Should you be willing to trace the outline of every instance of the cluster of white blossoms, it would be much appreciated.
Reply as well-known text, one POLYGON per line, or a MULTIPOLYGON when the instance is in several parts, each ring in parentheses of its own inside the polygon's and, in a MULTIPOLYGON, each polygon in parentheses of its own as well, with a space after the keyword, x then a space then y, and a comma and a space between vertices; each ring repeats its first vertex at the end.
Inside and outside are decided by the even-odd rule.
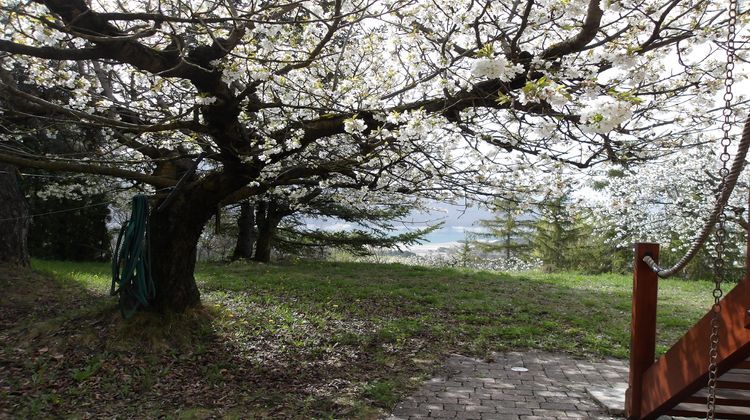
MULTIPOLYGON (((655 150, 683 147, 679 140, 661 140, 663 110, 689 106, 691 122, 703 117, 697 108, 710 109, 722 87, 720 71, 723 54, 714 44, 717 35, 700 27, 722 20, 686 1, 667 11, 659 0, 602 2, 602 27, 582 52, 548 59, 543 52, 578 35, 590 2, 586 0, 542 0, 531 3, 528 15, 501 2, 387 0, 375 2, 356 0, 343 2, 342 24, 326 44, 321 44, 336 18, 332 6, 311 0, 257 11, 239 43, 225 56, 210 62, 211 71, 221 71, 221 80, 234 94, 252 86, 241 99, 239 123, 250 133, 253 156, 240 156, 246 162, 264 161, 262 182, 268 182, 289 167, 358 162, 352 172, 361 180, 372 181, 373 188, 412 187, 435 192, 434 197, 446 197, 468 185, 479 191, 485 180, 512 185, 523 167, 551 165, 557 157, 580 162, 602 149, 605 133, 610 145, 623 145, 614 154, 644 156, 655 150), (506 107, 459 105, 454 114, 439 104, 472 95, 472 86, 489 80, 519 81, 505 97, 487 91, 506 107), (500 34, 518 35, 515 47, 531 55, 528 76, 523 65, 512 62, 499 51, 500 34), (648 10, 664 10, 670 23, 659 35, 664 47, 640 49, 654 28, 648 10), (308 142, 302 129, 328 119, 342 122, 343 131, 308 142), (664 56, 676 62, 677 48, 690 48, 707 54, 681 57, 685 67, 673 65, 665 72, 664 56), (616 129, 625 125, 645 140, 629 150, 627 134, 616 129), (674 28, 701 35, 672 43, 674 28), (369 126, 361 115, 376 115, 377 125, 369 126), (275 156, 295 148, 287 159, 278 163, 275 156), (522 161, 519 150, 530 151, 534 157, 522 161), (373 150, 358 147, 366 142, 379 145, 373 150), (633 98, 611 92, 632 92, 633 98)), ((119 106, 151 123, 190 121, 193 107, 220 105, 213 93, 202 94, 187 80, 137 70, 131 65, 108 60, 65 62, 10 54, 0 64, 7 72, 21 70, 37 86, 56 86, 67 92, 58 105, 94 114, 96 125, 119 106), (113 97, 104 97, 103 75, 109 75, 113 97)), ((42 21, 52 15, 41 3, 21 2, 3 30, 5 40, 28 46, 91 47, 95 42, 53 29, 42 21)), ((209 20, 205 25, 177 22, 163 26, 152 36, 134 39, 162 52, 184 34, 185 52, 200 42, 208 47, 245 20, 213 24, 209 20)), ((155 134, 144 132, 137 137, 143 144, 164 147, 207 145, 212 150, 221 141, 200 130, 177 130, 155 134)), ((160 13, 185 18, 203 13, 228 19, 235 14, 227 3, 161 0, 160 13)), ((91 1, 96 12, 148 10, 135 2, 91 1)), ((143 159, 136 147, 119 144, 112 136, 101 150, 124 152, 122 162, 143 159)), ((114 165, 142 172, 147 165, 117 163, 110 153, 114 165)), ((125 31, 145 22, 112 21, 125 31)), ((710 115, 691 131, 710 126, 710 115)))
POLYGON ((581 119, 587 123, 587 127, 591 132, 598 133, 608 133, 627 121, 633 116, 633 104, 629 102, 617 99, 610 96, 601 96, 587 103, 580 113, 581 119))
POLYGON ((477 78, 496 79, 506 82, 512 80, 516 75, 524 72, 524 67, 519 64, 514 64, 508 61, 504 56, 501 55, 494 58, 479 58, 474 61, 472 69, 472 75, 477 78))
POLYGON ((358 134, 364 131, 367 127, 363 119, 356 118, 349 118, 344 121, 344 129, 346 133, 353 134, 358 134))
POLYGON ((217 98, 212 96, 207 96, 197 95, 195 99, 195 103, 198 105, 208 105, 212 104, 216 102, 217 98))
POLYGON ((75 179, 60 177, 60 178, 50 175, 47 182, 34 193, 40 200, 46 200, 55 198, 60 199, 64 199, 79 200, 83 197, 99 194, 105 192, 108 187, 107 180, 90 176, 88 177, 79 177, 75 179))
MULTIPOLYGON (((623 248, 631 247, 634 242, 654 242, 668 245, 671 252, 684 253, 702 228, 715 203, 716 178, 714 178, 718 165, 718 154, 709 146, 674 155, 662 160, 634 167, 627 171, 613 171, 608 167, 596 181, 605 186, 600 199, 593 202, 599 225, 612 229, 612 243, 623 248)), ((729 220, 726 226, 729 236, 726 243, 728 255, 742 255, 745 244, 743 229, 736 221, 732 209, 746 209, 747 189, 736 188, 730 200, 727 213, 729 220)), ((748 185, 748 172, 743 170, 738 185, 748 185)), ((705 249, 712 250, 715 239, 712 234, 705 249)), ((742 217, 747 219, 748 215, 745 211, 742 217)))
POLYGON ((560 109, 571 102, 571 96, 567 91, 565 87, 553 81, 544 78, 541 83, 537 82, 533 83, 527 83, 526 87, 521 92, 518 99, 520 103, 524 104, 540 102, 547 102, 555 109, 560 109))

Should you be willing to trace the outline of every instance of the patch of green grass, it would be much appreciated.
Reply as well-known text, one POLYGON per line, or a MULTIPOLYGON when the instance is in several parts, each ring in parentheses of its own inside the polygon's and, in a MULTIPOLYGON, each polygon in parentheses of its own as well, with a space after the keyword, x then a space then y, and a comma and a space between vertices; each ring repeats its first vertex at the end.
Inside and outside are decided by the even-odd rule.
MULTIPOLYGON (((389 408, 435 368, 446 354, 454 352, 481 357, 495 351, 521 351, 532 348, 591 357, 611 356, 625 358, 628 354, 632 276, 528 273, 512 275, 468 270, 341 262, 298 262, 282 264, 200 264, 196 273, 204 305, 182 314, 140 313, 130 321, 122 321, 114 306, 117 299, 108 297, 109 269, 108 264, 35 261, 34 266, 47 277, 38 282, 54 281, 55 293, 40 297, 33 294, 44 289, 30 285, 17 301, 32 308, 53 297, 62 310, 22 320, 13 330, 15 335, 0 350, 18 356, 17 376, 8 381, 23 388, 26 398, 16 403, 15 413, 83 415, 76 402, 89 401, 94 394, 107 397, 96 411, 106 417, 110 411, 133 417, 148 415, 183 418, 224 417, 376 418, 389 408), (65 307, 66 293, 89 296, 65 307)), ((711 283, 660 280, 657 350, 660 354, 706 312, 711 302, 711 283)))
POLYGON ((90 262, 72 262, 62 261, 36 260, 31 261, 34 269, 54 276, 66 282, 70 285, 81 287, 98 294, 108 293, 111 282, 111 269, 108 263, 90 262))
POLYGON ((420 319, 402 318, 386 322, 377 333, 379 339, 385 342, 402 342, 407 339, 418 335, 427 331, 428 327, 420 319))
POLYGON ((84 382, 98 372, 102 366, 103 362, 103 357, 94 357, 90 362, 83 367, 79 369, 74 369, 71 373, 71 377, 78 382, 84 382))
POLYGON ((377 380, 369 383, 364 387, 363 396, 369 399, 377 406, 390 409, 398 402, 400 395, 394 382, 387 380, 377 380))
MULTIPOLYGON (((275 266, 234 264, 229 266, 206 265, 198 272, 206 287, 224 290, 249 290, 258 295, 284 296, 295 300, 295 306, 303 310, 326 309, 368 319, 380 324, 373 340, 361 335, 336 336, 338 341, 353 345, 377 342, 403 344, 422 335, 431 335, 430 342, 441 351, 458 351, 482 354, 490 351, 535 348, 573 353, 578 355, 628 357, 632 276, 614 274, 595 276, 573 273, 509 275, 458 269, 433 269, 421 267, 351 263, 302 263, 275 266), (415 321, 423 316, 428 322, 415 321)), ((707 282, 687 282, 679 280, 662 280, 660 290, 658 352, 662 352, 708 309, 711 285, 707 282)))

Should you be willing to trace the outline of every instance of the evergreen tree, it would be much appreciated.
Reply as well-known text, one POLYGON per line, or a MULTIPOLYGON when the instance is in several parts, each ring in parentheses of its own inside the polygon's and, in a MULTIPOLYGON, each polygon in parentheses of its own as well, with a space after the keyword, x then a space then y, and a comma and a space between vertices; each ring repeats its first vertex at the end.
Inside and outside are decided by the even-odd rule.
POLYGON ((385 193, 373 194, 366 200, 356 198, 363 192, 356 190, 341 190, 316 188, 299 189, 292 200, 287 192, 277 191, 247 203, 247 211, 241 209, 237 222, 237 238, 251 254, 240 258, 252 259, 259 262, 270 262, 272 249, 287 254, 304 255, 314 250, 318 255, 327 248, 335 248, 359 255, 369 255, 372 248, 388 248, 419 243, 423 237, 438 228, 440 224, 396 234, 395 221, 407 216, 419 202, 400 196, 401 201, 385 193), (310 219, 336 220, 350 224, 350 229, 329 230, 309 226, 310 219), (247 213, 250 208, 255 210, 250 219, 247 213))
MULTIPOLYGON (((107 227, 110 211, 107 203, 111 201, 109 194, 102 192, 105 188, 112 188, 113 184, 94 176, 77 176, 54 174, 43 170, 27 169, 28 175, 23 178, 23 188, 28 200, 30 214, 41 216, 31 218, 28 243, 30 254, 36 258, 81 261, 93 261, 110 259, 111 254, 111 236, 107 227)), ((24 146, 38 153, 63 152, 82 157, 95 157, 96 141, 95 132, 84 141, 79 141, 71 134, 63 132, 56 138, 50 138, 38 133, 25 139, 24 146)))
MULTIPOLYGON (((18 176, 15 181, 22 192, 23 206, 31 217, 19 223, 25 228, 15 231, 27 233, 29 237, 22 240, 24 253, 27 247, 31 257, 70 260, 101 260, 110 256, 110 237, 107 225, 109 211, 106 203, 110 199, 101 191, 105 182, 102 177, 77 175, 66 173, 53 174, 42 169, 24 168, 22 177, 17 169, 10 167, 13 174, 18 176)), ((77 127, 74 122, 59 125, 53 130, 43 121, 36 120, 23 113, 7 119, 0 132, 5 142, 3 146, 17 148, 30 156, 42 156, 58 154, 70 160, 86 160, 98 157, 99 147, 105 136, 96 129, 77 127)), ((45 100, 72 100, 73 96, 68 90, 58 87, 28 85, 28 76, 15 67, 11 72, 28 93, 45 100)))
POLYGON ((274 238, 275 246, 286 253, 303 253, 309 249, 318 249, 333 248, 343 250, 356 255, 370 255, 372 248, 388 248, 419 243, 423 237, 438 228, 440 224, 434 225, 421 229, 410 230, 402 233, 396 233, 395 221, 407 216, 415 207, 407 203, 363 203, 356 205, 338 200, 335 195, 322 194, 310 201, 306 209, 293 214, 289 214, 276 232, 274 238), (304 218, 338 220, 353 225, 350 229, 327 230, 320 228, 313 228, 303 221, 304 218))
POLYGON ((532 243, 535 255, 541 259, 544 271, 551 271, 567 269, 571 268, 571 253, 580 236, 580 226, 577 226, 577 221, 575 213, 571 208, 572 202, 571 196, 572 190, 569 185, 564 185, 556 191, 547 193, 545 198, 539 206, 539 216, 534 225, 534 233, 532 243))
POLYGON ((464 240, 459 241, 459 247, 458 251, 456 255, 459 265, 464 268, 469 267, 475 258, 473 254, 474 249, 473 245, 477 242, 475 239, 475 234, 467 233, 465 232, 464 240))
POLYGON ((107 199, 105 194, 100 194, 81 196, 77 198, 53 197, 42 199, 32 194, 29 199, 29 204, 33 214, 45 214, 32 219, 29 236, 29 250, 31 255, 38 258, 83 261, 105 260, 111 257, 110 233, 106 226, 109 215, 108 207, 105 203, 107 199))
POLYGON ((493 209, 496 216, 492 219, 478 221, 478 225, 486 229, 486 232, 479 232, 474 235, 479 238, 485 241, 474 240, 473 244, 478 250, 486 252, 502 252, 507 260, 513 257, 521 258, 527 254, 531 247, 531 236, 533 231, 534 221, 515 198, 499 199, 493 203, 493 209))

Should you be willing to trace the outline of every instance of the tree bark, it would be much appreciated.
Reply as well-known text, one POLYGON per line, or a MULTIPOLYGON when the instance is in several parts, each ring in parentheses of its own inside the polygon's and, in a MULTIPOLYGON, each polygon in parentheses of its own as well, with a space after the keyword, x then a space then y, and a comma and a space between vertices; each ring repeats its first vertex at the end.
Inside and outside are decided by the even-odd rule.
POLYGON ((152 207, 149 220, 152 275, 157 295, 150 306, 160 312, 181 312, 188 308, 200 305, 200 293, 195 281, 194 272, 197 257, 198 243, 202 232, 207 223, 214 214, 221 197, 210 190, 211 186, 205 184, 192 189, 187 188, 183 191, 178 191, 166 208, 159 210, 160 203, 156 202, 152 207))
POLYGON ((156 290, 156 296, 151 306, 161 312, 170 311, 181 312, 190 307, 200 305, 200 295, 194 277, 194 272, 197 254, 197 245, 203 228, 209 216, 200 214, 200 209, 191 210, 189 206, 173 206, 161 212, 154 209, 151 214, 150 221, 150 242, 152 277, 154 281, 156 290))
POLYGON ((283 216, 278 211, 273 203, 263 202, 257 206, 256 217, 256 221, 258 228, 258 233, 255 250, 254 261, 268 263, 271 259, 271 255, 273 238, 276 234, 277 228, 283 216))
POLYGON ((8 263, 20 266, 29 266, 29 259, 27 241, 29 226, 29 215, 28 206, 22 192, 17 168, 11 165, 0 163, 0 263, 8 263))
POLYGON ((254 261, 267 263, 271 261, 271 256, 273 237, 276 231, 278 224, 266 223, 260 228, 256 244, 256 251, 254 257, 254 261))
POLYGON ((253 250, 257 236, 257 232, 255 226, 255 211, 254 206, 248 201, 240 203, 240 214, 237 221, 238 229, 238 233, 236 245, 232 256, 232 260, 244 259, 248 260, 253 258, 253 250))
POLYGON ((195 282, 194 273, 199 239, 204 228, 224 198, 247 183, 249 178, 241 174, 227 170, 222 173, 208 175, 201 179, 199 183, 189 184, 175 192, 165 209, 159 210, 166 198, 153 204, 149 220, 152 276, 155 284, 156 296, 151 305, 152 309, 162 312, 181 312, 191 307, 200 305, 200 293, 195 282))

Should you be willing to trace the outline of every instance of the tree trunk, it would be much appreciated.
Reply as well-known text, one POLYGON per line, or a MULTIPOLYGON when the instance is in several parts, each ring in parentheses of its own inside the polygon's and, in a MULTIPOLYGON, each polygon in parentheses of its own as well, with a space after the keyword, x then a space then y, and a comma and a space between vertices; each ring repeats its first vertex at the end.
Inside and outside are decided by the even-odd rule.
POLYGON ((256 217, 256 221, 258 228, 258 233, 255 250, 254 261, 268 263, 271 259, 272 242, 279 224, 283 216, 277 210, 273 203, 266 202, 262 202, 257 206, 256 217))
POLYGON ((253 257, 253 250, 257 235, 255 227, 255 211, 254 206, 248 201, 240 203, 240 214, 237 221, 238 229, 238 233, 236 245, 232 256, 232 260, 244 259, 248 260, 253 257))
POLYGON ((14 265, 29 266, 29 259, 27 243, 27 238, 29 227, 29 220, 28 207, 19 184, 20 181, 16 167, 6 164, 0 163, 0 263, 9 263, 14 265))
POLYGON ((156 296, 151 306, 158 311, 163 312, 168 311, 181 312, 186 309, 200 304, 200 294, 195 281, 194 272, 197 254, 197 246, 203 229, 215 209, 215 206, 196 198, 177 202, 160 212, 156 208, 152 209, 150 220, 150 241, 152 276, 155 284, 156 296))
POLYGON ((280 218, 269 218, 259 227, 255 253, 254 260, 258 262, 262 262, 266 263, 270 262, 271 258, 272 243, 278 226, 280 222, 280 218))

